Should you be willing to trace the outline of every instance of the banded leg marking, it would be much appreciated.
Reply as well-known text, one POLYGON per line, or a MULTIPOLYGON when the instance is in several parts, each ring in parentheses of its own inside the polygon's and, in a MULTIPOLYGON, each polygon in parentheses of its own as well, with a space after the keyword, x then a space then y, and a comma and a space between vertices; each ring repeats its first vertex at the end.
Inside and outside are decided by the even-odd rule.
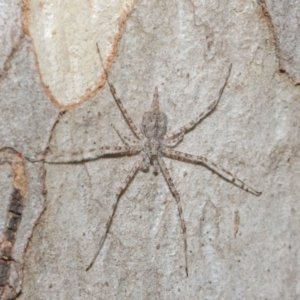
POLYGON ((103 146, 97 149, 96 148, 87 150, 83 152, 79 151, 71 154, 71 158, 65 157, 65 154, 53 155, 49 154, 44 158, 38 159, 34 159, 29 157, 25 157, 28 161, 33 162, 44 162, 50 164, 76 164, 93 161, 103 158, 108 157, 120 157, 130 155, 134 155, 138 154, 141 150, 141 146, 112 146, 114 147, 107 146, 103 146))
POLYGON ((252 188, 241 180, 236 177, 228 171, 212 162, 211 162, 204 157, 188 154, 170 149, 164 149, 163 151, 163 155, 172 159, 175 159, 181 161, 192 163, 200 164, 204 166, 208 169, 219 175, 220 177, 229 182, 246 191, 247 192, 251 193, 256 196, 261 196, 262 192, 257 191, 252 188))

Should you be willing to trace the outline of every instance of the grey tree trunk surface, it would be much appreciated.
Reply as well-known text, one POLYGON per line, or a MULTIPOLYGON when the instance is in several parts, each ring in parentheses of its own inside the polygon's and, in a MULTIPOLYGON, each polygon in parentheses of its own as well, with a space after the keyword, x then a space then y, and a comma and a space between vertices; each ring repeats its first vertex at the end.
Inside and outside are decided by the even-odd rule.
POLYGON ((300 201, 300 117, 299 13, 299 8, 287 1, 268 1, 132 0, 106 1, 102 0, 74 1, 0 0, 0 217, 0 299, 188 299, 300 299, 300 201), (186 264, 182 226, 177 204, 162 173, 155 176, 152 168, 147 172, 138 171, 120 199, 104 244, 92 267, 86 270, 98 250, 116 201, 116 195, 137 160, 137 156, 109 157, 91 161, 83 160, 104 147, 123 147, 124 143, 114 128, 133 140, 134 136, 111 93, 97 51, 97 43, 110 80, 134 124, 139 127, 144 113, 150 109, 154 88, 158 87, 160 108, 168 117, 167 132, 172 131, 189 123, 218 98, 231 64, 231 74, 221 99, 215 110, 186 135, 175 150, 204 157, 230 172, 262 194, 258 197, 239 188, 201 165, 164 158, 180 198, 186 227, 188 278, 185 271, 186 264), (79 157, 79 163, 51 164, 47 162, 58 160, 71 161, 79 157))

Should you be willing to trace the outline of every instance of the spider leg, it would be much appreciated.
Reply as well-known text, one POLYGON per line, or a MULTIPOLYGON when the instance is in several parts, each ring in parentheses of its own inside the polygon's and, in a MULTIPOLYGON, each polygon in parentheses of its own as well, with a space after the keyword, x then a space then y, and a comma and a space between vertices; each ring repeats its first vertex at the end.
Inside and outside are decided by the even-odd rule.
POLYGON ((174 159, 187 162, 192 163, 200 164, 204 166, 208 169, 219 175, 220 177, 229 182, 246 191, 247 192, 251 193, 256 196, 261 196, 262 192, 257 191, 252 188, 226 170, 221 167, 217 166, 215 163, 211 162, 204 157, 188 154, 170 149, 167 149, 167 148, 162 151, 163 155, 172 159, 174 159))
POLYGON ((106 78, 108 84, 112 95, 122 114, 128 125, 135 136, 140 140, 144 139, 143 138, 143 135, 133 122, 128 113, 124 107, 121 101, 118 97, 115 90, 114 86, 111 84, 109 79, 108 72, 104 66, 98 43, 97 44, 97 49, 102 67, 105 74, 106 78))
POLYGON ((112 213, 108 220, 106 225, 106 229, 104 234, 100 241, 97 252, 96 253, 93 259, 90 264, 86 269, 87 272, 91 267, 92 267, 104 244, 112 224, 120 199, 122 195, 128 186, 135 176, 137 172, 140 168, 145 157, 146 156, 142 154, 138 160, 135 163, 133 167, 123 183, 119 188, 116 195, 116 199, 115 202, 112 207, 112 213))
POLYGON ((131 144, 129 143, 136 145, 137 145, 137 142, 136 141, 131 139, 131 138, 124 135, 112 124, 111 125, 118 135, 124 144, 128 146, 131 144))
POLYGON ((173 139, 163 140, 162 141, 165 146, 170 147, 172 148, 177 146, 183 139, 185 134, 186 133, 182 132, 181 133, 174 137, 173 139))
POLYGON ((186 125, 181 127, 174 131, 169 133, 164 136, 164 140, 171 140, 175 138, 179 135, 183 133, 185 134, 194 128, 196 125, 210 114, 211 114, 218 104, 222 96, 224 90, 226 86, 231 72, 232 65, 231 63, 229 69, 225 82, 219 92, 219 94, 218 98, 214 101, 207 107, 199 115, 186 125))
POLYGON ((178 212, 181 224, 182 231, 183 235, 184 243, 185 265, 186 276, 188 277, 188 269, 187 250, 187 240, 186 227, 185 220, 184 220, 182 207, 179 193, 178 192, 175 187, 174 183, 172 179, 165 163, 162 158, 158 157, 157 158, 158 162, 160 166, 162 172, 171 192, 175 199, 177 204, 178 212))
POLYGON ((114 147, 104 146, 97 149, 90 149, 83 152, 79 151, 71 154, 72 158, 68 159, 64 154, 54 155, 48 154, 46 158, 34 159, 29 157, 25 157, 28 161, 33 162, 44 162, 50 164, 76 164, 93 161, 103 158, 110 157, 119 157, 138 154, 141 150, 141 146, 116 146, 114 147))

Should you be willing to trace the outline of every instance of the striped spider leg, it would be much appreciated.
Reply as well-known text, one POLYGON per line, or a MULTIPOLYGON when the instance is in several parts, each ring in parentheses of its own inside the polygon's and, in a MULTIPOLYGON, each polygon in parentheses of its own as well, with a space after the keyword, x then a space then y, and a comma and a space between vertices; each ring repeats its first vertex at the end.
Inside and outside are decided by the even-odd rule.
POLYGON ((136 155, 141 152, 141 147, 137 145, 132 146, 127 145, 123 146, 103 146, 98 149, 93 148, 83 151, 74 152, 70 154, 71 158, 67 157, 63 154, 58 154, 47 153, 45 158, 34 159, 29 157, 24 157, 29 161, 34 163, 37 162, 44 162, 48 164, 77 164, 95 161, 102 158, 115 157, 120 157, 127 156, 136 155))
POLYGON ((215 173, 223 179, 252 194, 256 196, 261 196, 262 192, 257 191, 252 188, 241 180, 236 177, 233 175, 228 171, 212 162, 211 162, 204 157, 193 155, 170 149, 166 148, 162 151, 163 156, 185 162, 203 165, 204 166, 208 169, 215 173))

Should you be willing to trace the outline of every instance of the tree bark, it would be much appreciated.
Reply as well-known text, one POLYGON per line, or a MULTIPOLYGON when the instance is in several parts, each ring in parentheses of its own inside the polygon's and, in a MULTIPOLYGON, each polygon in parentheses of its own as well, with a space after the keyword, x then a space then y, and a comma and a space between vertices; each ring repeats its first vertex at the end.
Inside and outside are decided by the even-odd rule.
POLYGON ((299 17, 295 14, 279 14, 279 4, 275 1, 272 6, 266 1, 201 1, 195 0, 125 1, 63 1, 0 1, 0 112, 0 186, 1 190, 0 217, 0 299, 154 299, 297 299, 300 295, 299 283, 300 215, 299 193, 300 146, 299 91, 297 70, 299 42, 299 30, 284 23, 297 24, 299 17), (97 44, 111 83, 131 119, 138 128, 144 113, 150 109, 154 88, 158 87, 160 108, 168 117, 168 132, 187 124, 194 119, 217 98, 232 63, 232 71, 221 99, 215 110, 186 135, 175 150, 204 157, 233 174, 263 194, 258 197, 231 184, 201 165, 164 159, 180 198, 186 227, 189 274, 186 278, 184 242, 177 204, 161 172, 155 177, 152 168, 147 172, 139 171, 121 197, 104 245, 91 268, 86 271, 97 251, 116 200, 116 193, 132 169, 137 159, 134 155, 63 164, 51 164, 44 157, 72 161, 76 157, 86 157, 104 147, 124 146, 114 127, 133 141, 134 136, 109 89, 97 50, 97 44), (294 63, 283 67, 286 50, 294 63), (288 28, 290 46, 284 48, 288 28))

